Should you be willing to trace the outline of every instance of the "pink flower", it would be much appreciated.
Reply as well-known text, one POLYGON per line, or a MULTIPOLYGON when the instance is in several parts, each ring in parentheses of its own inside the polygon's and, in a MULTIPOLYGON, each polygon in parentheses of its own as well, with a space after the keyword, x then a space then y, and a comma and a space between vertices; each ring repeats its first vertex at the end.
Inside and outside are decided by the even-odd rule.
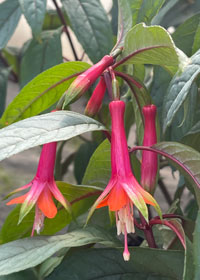
POLYGON ((124 119, 125 103, 122 101, 112 101, 109 106, 111 115, 112 123, 111 148, 111 169, 112 171, 110 180, 107 186, 103 192, 93 205, 88 216, 88 220, 96 208, 108 206, 110 211, 115 211, 116 216, 117 234, 123 233, 125 236, 125 246, 123 256, 126 261, 130 259, 130 254, 128 250, 127 239, 127 233, 135 232, 134 225, 133 205, 135 205, 148 222, 148 210, 146 204, 152 204, 160 215, 162 214, 159 206, 153 197, 141 187, 132 173, 124 126, 124 119))
POLYGON ((64 106, 65 106, 76 100, 85 93, 88 89, 97 79, 103 72, 106 68, 114 63, 114 59, 112 56, 106 55, 99 62, 95 64, 83 73, 78 76, 72 83, 64 96, 65 96, 64 106))
POLYGON ((91 117, 92 117, 96 114, 97 114, 101 107, 103 99, 105 94, 106 88, 106 84, 104 79, 105 78, 101 76, 99 81, 88 102, 85 110, 85 114, 91 117))
POLYGON ((19 218, 19 224, 26 215, 27 215, 34 206, 36 206, 35 211, 35 218, 32 233, 32 237, 35 229, 39 234, 42 229, 43 225, 44 217, 54 218, 57 213, 57 209, 53 201, 53 197, 59 201, 69 212, 70 210, 70 204, 63 196, 56 185, 54 178, 54 168, 56 155, 56 151, 57 143, 53 142, 43 145, 37 170, 36 174, 34 178, 31 182, 24 186, 17 189, 13 192, 9 194, 9 196, 18 192, 25 189, 30 188, 30 190, 25 194, 19 197, 13 199, 7 203, 7 205, 16 204, 22 204, 20 211, 19 218))
MULTIPOLYGON (((155 188, 156 176, 157 175, 158 163, 157 154, 149 151, 143 151, 142 154, 141 175, 141 184, 144 188, 146 190, 151 193, 153 193, 155 188)), ((143 112, 145 123, 144 133, 143 146, 151 146, 157 143, 156 126, 156 106, 154 105, 148 105, 143 107, 143 112)))

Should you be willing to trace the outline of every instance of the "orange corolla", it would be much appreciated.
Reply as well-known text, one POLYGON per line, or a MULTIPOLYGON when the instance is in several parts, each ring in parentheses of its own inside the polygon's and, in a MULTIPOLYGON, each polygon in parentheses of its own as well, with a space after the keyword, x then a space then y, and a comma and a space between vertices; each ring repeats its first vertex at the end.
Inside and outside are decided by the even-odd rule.
POLYGON ((20 211, 19 220, 19 224, 26 215, 27 215, 34 206, 36 206, 35 211, 35 218, 32 233, 33 236, 35 229, 39 233, 43 227, 44 217, 54 218, 57 213, 57 209, 53 200, 54 197, 57 200, 70 212, 70 204, 63 196, 56 185, 54 178, 54 169, 56 154, 56 149, 57 143, 53 142, 43 145, 43 146, 36 174, 34 178, 31 182, 24 186, 15 190, 14 192, 10 193, 10 195, 14 194, 25 189, 30 188, 29 192, 19 197, 13 199, 7 203, 7 205, 18 204, 22 204, 20 211))

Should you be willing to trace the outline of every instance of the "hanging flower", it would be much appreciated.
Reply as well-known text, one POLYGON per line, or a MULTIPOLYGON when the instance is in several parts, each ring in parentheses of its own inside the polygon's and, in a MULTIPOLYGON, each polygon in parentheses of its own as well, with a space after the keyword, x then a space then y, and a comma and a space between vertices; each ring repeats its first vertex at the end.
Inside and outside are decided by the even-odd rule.
POLYGON ((148 222, 148 210, 146 204, 149 204, 155 207, 155 208, 161 217, 161 211, 159 206, 153 197, 141 187, 132 173, 124 126, 124 120, 125 102, 117 100, 119 101, 112 101, 109 106, 111 115, 112 124, 111 147, 111 178, 107 186, 103 192, 93 205, 88 216, 88 220, 96 208, 108 206, 110 211, 115 211, 117 231, 118 235, 121 233, 125 234, 124 243, 125 243, 123 256, 126 261, 130 259, 130 254, 128 250, 127 239, 127 233, 135 233, 134 224, 133 205, 135 205, 148 222))
POLYGON ((30 190, 25 194, 19 197, 13 199, 7 203, 7 205, 18 204, 22 204, 20 211, 19 218, 19 224, 26 215, 27 215, 34 206, 35 204, 35 218, 32 233, 32 237, 35 229, 39 234, 43 227, 44 217, 54 218, 57 213, 57 209, 53 201, 53 197, 57 200, 70 212, 70 204, 63 196, 56 185, 54 178, 54 168, 56 155, 56 151, 57 143, 53 142, 43 145, 37 170, 36 174, 34 178, 31 182, 24 186, 17 189, 8 195, 9 196, 25 189, 30 188, 30 190))
MULTIPOLYGON (((158 167, 158 161, 157 154, 153 152, 149 151, 143 151, 142 154, 141 175, 141 184, 145 190, 149 191, 147 192, 153 193, 155 188, 156 179, 158 167)), ((145 123, 144 133, 143 146, 151 146, 157 143, 156 124, 156 106, 152 104, 153 105, 148 105, 143 107, 143 112, 145 123)))
POLYGON ((105 94, 106 88, 106 84, 103 76, 101 76, 99 81, 88 102, 85 110, 85 114, 91 117, 92 117, 96 114, 97 114, 101 107, 103 99, 105 94))

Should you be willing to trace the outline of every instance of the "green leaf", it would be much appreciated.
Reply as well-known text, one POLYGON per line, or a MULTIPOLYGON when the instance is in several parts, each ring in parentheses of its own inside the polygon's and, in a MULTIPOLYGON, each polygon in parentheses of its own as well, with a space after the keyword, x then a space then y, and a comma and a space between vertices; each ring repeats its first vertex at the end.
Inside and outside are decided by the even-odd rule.
POLYGON ((174 66, 177 70, 179 64, 179 60, 178 55, 175 49, 175 46, 168 32, 163 28, 159 26, 153 26, 147 27, 144 23, 140 23, 133 27, 127 34, 125 41, 123 56, 124 60, 125 60, 124 64, 155 64, 167 67, 171 71, 170 67, 174 66))
POLYGON ((7 47, 2 50, 3 57, 4 56, 8 63, 12 68, 12 69, 17 75, 19 72, 19 62, 20 58, 19 60, 20 53, 19 49, 14 47, 7 47))
POLYGON ((193 55, 199 48, 198 40, 199 36, 200 28, 200 13, 198 13, 184 22, 184 23, 179 26, 173 34, 172 37, 177 47, 181 49, 183 51, 189 56, 193 55), (198 48, 197 46, 198 44, 198 48))
POLYGON ((171 76, 166 70, 159 66, 155 66, 154 69, 154 77, 151 85, 151 89, 150 94, 152 98, 153 102, 157 107, 159 118, 160 122, 162 119, 162 114, 163 100, 170 82, 172 78, 171 76))
MULTIPOLYGON (((170 128, 170 139, 177 142, 181 141, 184 136, 189 132, 195 121, 196 109, 199 107, 197 102, 198 90, 196 84, 193 84, 190 90, 189 94, 184 102, 182 107, 180 108, 175 117, 170 128)), ((189 146, 191 146, 194 148, 191 144, 193 143, 189 143, 189 146)))
MULTIPOLYGON (((110 147, 110 143, 108 140, 104 140, 97 148, 91 157, 88 165, 83 178, 82 183, 83 185, 87 185, 96 186, 103 189, 105 188, 111 176, 111 158, 110 147)), ((131 162, 133 169, 135 177, 136 175, 137 181, 140 177, 140 165, 138 160, 135 155, 131 155, 131 162)))
POLYGON ((110 178, 111 171, 110 152, 110 142, 106 139, 104 142, 99 145, 91 157, 85 173, 82 182, 83 185, 89 185, 96 186, 104 188, 107 184, 110 178))
POLYGON ((195 192, 198 205, 200 205, 200 168, 199 170, 200 162, 200 153, 190 147, 187 146, 179 143, 173 142, 161 142, 153 146, 153 149, 158 152, 161 151, 161 154, 165 155, 172 165, 180 171, 188 180, 192 185, 194 189, 195 192))
POLYGON ((194 267, 193 250, 193 245, 191 241, 187 238, 186 239, 186 249, 185 254, 184 267, 183 280, 194 280, 194 267))
POLYGON ((172 123, 173 119, 187 97, 192 86, 194 82, 198 76, 200 72, 200 52, 199 50, 196 54, 191 57, 191 63, 187 66, 185 68, 182 74, 178 74, 174 77, 170 83, 167 94, 166 94, 163 102, 164 106, 163 111, 163 132, 165 132, 168 126, 172 123))
MULTIPOLYGON (((44 20, 42 29, 45 30, 49 30, 56 29, 60 27, 62 25, 59 17, 56 10, 51 9, 47 9, 44 20)), ((69 20, 66 14, 65 15, 63 9, 61 9, 62 12, 65 20, 68 26, 70 25, 69 20)))
MULTIPOLYGON (((72 203, 72 207, 73 217, 76 218, 86 212, 92 205, 97 198, 99 189, 94 187, 80 186, 73 185, 63 182, 55 182, 65 198, 72 203), (84 197, 84 200, 79 198, 84 197)), ((18 205, 10 213, 6 219, 2 227, 0 234, 0 244, 6 243, 20 238, 28 237, 31 235, 34 219, 35 211, 33 208, 24 218, 20 224, 18 224, 20 208, 22 206, 18 205)), ((54 219, 45 219, 44 223, 44 227, 42 231, 41 230, 41 235, 52 235, 63 229, 65 227, 72 221, 72 216, 59 204, 58 208, 58 212, 54 219)))
POLYGON ((93 119, 77 113, 69 111, 59 111, 37 116, 20 121, 11 125, 0 130, 0 161, 10 156, 32 147, 46 143, 57 141, 66 140, 81 134, 89 131, 100 130, 105 130, 106 128, 98 122, 93 119))
POLYGON ((47 70, 36 77, 23 88, 20 92, 9 105, 3 115, 0 121, 0 124, 4 126, 7 124, 10 124, 16 121, 36 115, 40 113, 48 108, 54 104, 62 95, 67 89, 70 85, 74 79, 73 76, 77 73, 85 70, 89 68, 89 64, 82 62, 68 62, 58 65, 47 70))
POLYGON ((132 25, 132 14, 131 12, 129 0, 118 0, 118 25, 117 42, 115 48, 118 47, 118 48, 123 46, 124 44, 125 37, 128 31, 131 29, 132 25))
POLYGON ((160 20, 156 22, 153 23, 155 24, 159 24, 167 28, 171 26, 178 26, 186 20, 191 17, 200 10, 200 2, 195 0, 196 1, 190 2, 192 1, 172 0, 167 0, 166 3, 160 11, 160 13, 162 13, 165 15, 162 15, 160 20))
POLYGON ((19 2, 21 6, 22 11, 34 34, 37 35, 41 32, 44 18, 46 9, 46 0, 19 0, 19 2))
MULTIPOLYGON (((52 272, 62 261, 65 255, 64 254, 58 255, 58 254, 55 256, 53 256, 44 261, 40 266, 39 264, 39 269, 37 266, 38 272, 37 274, 38 276, 37 280, 38 279, 43 279, 48 276, 48 275, 52 273, 52 272)), ((70 249, 66 248, 62 250, 61 251, 61 252, 64 251, 64 253, 68 253, 66 252, 70 249)))
POLYGON ((88 143, 83 143, 77 151, 76 154, 74 162, 74 173, 78 184, 81 184, 85 171, 91 156, 96 148, 97 148, 97 144, 93 142, 86 142, 88 143))
POLYGON ((195 227, 193 235, 193 243, 189 242, 191 241, 187 239, 187 248, 185 256, 184 273, 184 275, 183 280, 197 280, 199 279, 200 271, 200 265, 199 267, 200 259, 200 246, 199 242, 200 226, 200 211, 198 211, 197 219, 196 220, 195 227))
POLYGON ((99 61, 104 55, 109 53, 113 45, 112 35, 112 31, 111 26, 105 11, 101 4, 98 0, 62 0, 63 6, 70 20, 71 25, 74 32, 85 51, 88 55, 91 60, 95 63, 99 61))
POLYGON ((34 38, 30 40, 23 55, 21 62, 20 73, 20 78, 21 78, 20 82, 21 88, 25 85, 37 75, 45 70, 62 62, 62 57, 61 40, 60 35, 61 37, 61 29, 50 31, 45 31, 41 33, 40 41, 34 38))
POLYGON ((6 97, 7 91, 7 85, 9 73, 10 72, 9 69, 5 68, 0 68, 0 101, 1 99, 0 104, 0 117, 3 113, 5 108, 6 97))
POLYGON ((1 245, 0 248, 0 275, 5 275, 22 270, 35 266, 39 264, 63 248, 72 247, 77 247, 93 243, 98 243, 103 244, 109 246, 116 246, 118 243, 111 235, 103 230, 92 227, 87 227, 86 229, 78 230, 62 235, 47 237, 35 237, 22 239, 1 245))
POLYGON ((24 270, 26 271, 21 271, 17 273, 10 274, 8 275, 0 276, 0 280, 28 280, 26 279, 33 280, 37 280, 38 278, 37 279, 33 271, 31 270, 24 270))
MULTIPOLYGON (((165 5, 163 5, 163 7, 159 10, 158 14, 154 17, 151 23, 156 25, 162 25, 161 23, 164 18, 165 18, 167 14, 179 1, 180 0, 167 0, 169 1, 165 1, 165 5)), ((164 24, 163 26, 165 26, 164 24)))
POLYGON ((5 47, 9 40, 15 30, 21 15, 21 11, 18 0, 7 0, 0 4, 0 49, 2 49, 5 47))
POLYGON ((151 22, 151 21, 158 12, 162 6, 165 1, 166 0, 135 0, 133 1, 129 0, 130 4, 131 2, 131 7, 133 18, 133 25, 138 24, 136 23, 145 22, 148 26, 151 22))
POLYGON ((198 121, 195 125, 191 127, 191 128, 188 132, 183 139, 183 143, 191 146, 195 149, 199 151, 200 151, 200 121, 198 121))
POLYGON ((59 267, 57 267, 51 275, 46 279, 51 280, 56 279, 63 280, 67 278, 69 280, 86 280, 91 279, 95 280, 99 279, 106 280, 158 280, 178 280, 182 279, 183 263, 183 252, 170 250, 170 251, 150 249, 136 247, 134 248, 129 248, 131 255, 130 261, 126 262, 123 260, 122 253, 122 249, 105 249, 103 248, 89 249, 76 252, 66 257, 59 267))
POLYGON ((198 280, 199 279, 200 271, 200 245, 199 241, 200 231, 200 211, 198 211, 198 216, 197 216, 195 228, 194 232, 193 249, 193 261, 194 267, 193 265, 194 271, 194 280, 198 280))
POLYGON ((135 94, 132 96, 132 100, 133 108, 135 115, 136 131, 137 141, 138 141, 140 145, 142 145, 144 133, 144 121, 142 111, 143 106, 147 105, 152 103, 151 100, 150 94, 149 93, 145 87, 145 86, 139 89, 135 86, 133 85, 134 90, 135 94))

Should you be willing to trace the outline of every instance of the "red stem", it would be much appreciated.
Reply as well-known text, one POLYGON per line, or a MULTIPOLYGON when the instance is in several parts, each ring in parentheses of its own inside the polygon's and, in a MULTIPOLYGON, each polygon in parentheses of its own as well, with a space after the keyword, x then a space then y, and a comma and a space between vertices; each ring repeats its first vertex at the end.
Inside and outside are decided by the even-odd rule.
POLYGON ((101 191, 96 191, 94 192, 90 192, 77 198, 70 202, 71 204, 72 205, 77 202, 83 199, 87 198, 91 196, 99 195, 103 192, 101 191))
POLYGON ((153 237, 153 232, 151 226, 149 226, 149 225, 146 221, 142 214, 140 213, 139 212, 141 221, 143 228, 144 234, 147 242, 150 248, 157 248, 157 246, 155 242, 154 235, 153 237))
POLYGON ((144 127, 144 119, 141 106, 138 98, 134 88, 132 84, 133 82, 135 85, 135 80, 133 80, 130 76, 125 74, 126 75, 123 75, 123 78, 122 75, 123 73, 115 71, 116 75, 120 73, 121 77, 124 79, 130 88, 135 98, 136 102, 138 106, 142 121, 144 127))
POLYGON ((113 69, 118 67, 120 65, 124 63, 132 57, 142 52, 156 48, 164 47, 169 48, 168 46, 161 46, 163 45, 159 46, 147 47, 146 48, 140 49, 130 54, 115 64, 113 65, 113 69))
POLYGON ((165 152, 162 151, 155 148, 142 146, 136 146, 129 150, 130 154, 131 153, 138 150, 142 150, 151 151, 155 153, 159 154, 166 157, 167 158, 168 158, 176 163, 184 169, 184 171, 186 171, 191 177, 200 189, 200 183, 198 181, 188 168, 177 159, 174 157, 165 152))
POLYGON ((184 248, 186 249, 186 245, 182 235, 180 233, 174 225, 169 222, 165 220, 162 220, 158 219, 156 220, 152 220, 150 221, 150 225, 151 227, 158 224, 164 225, 172 229, 177 236, 181 242, 184 248))
POLYGON ((140 83, 135 80, 129 75, 128 74, 117 71, 114 71, 115 75, 120 77, 124 79, 126 82, 127 80, 131 82, 137 87, 140 89, 144 87, 140 84, 140 83))

